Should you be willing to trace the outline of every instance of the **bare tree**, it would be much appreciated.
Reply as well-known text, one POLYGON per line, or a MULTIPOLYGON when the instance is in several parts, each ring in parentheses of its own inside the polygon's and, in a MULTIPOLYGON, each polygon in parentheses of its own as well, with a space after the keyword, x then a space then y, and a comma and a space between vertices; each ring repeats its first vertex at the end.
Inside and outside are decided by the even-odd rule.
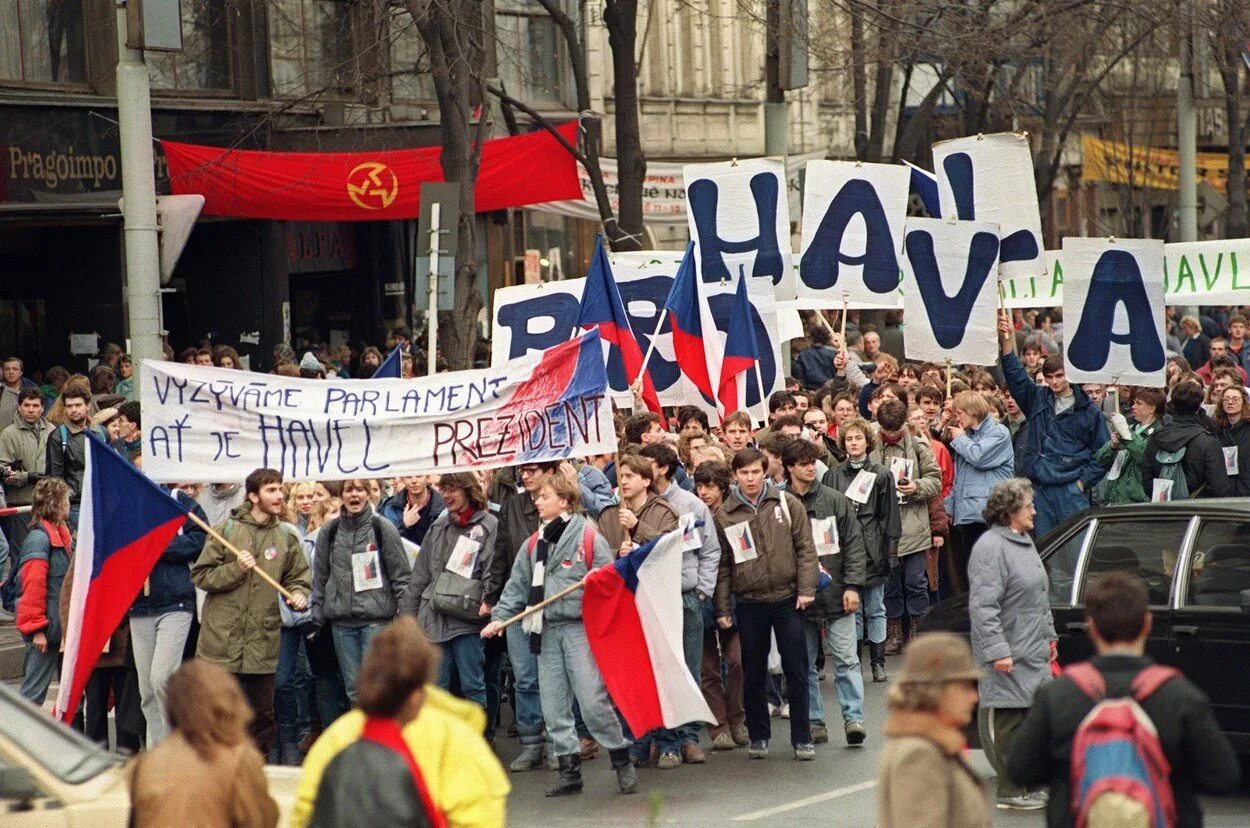
POLYGON ((1211 22, 1205 26, 1210 36, 1213 57, 1217 63, 1223 89, 1227 129, 1228 173, 1226 195, 1225 234, 1227 238, 1240 238, 1247 235, 1247 210, 1246 141, 1250 126, 1250 114, 1245 107, 1245 80, 1246 70, 1244 52, 1250 31, 1250 4, 1243 0, 1217 0, 1209 9, 1211 22))
POLYGON ((475 121, 475 109, 486 100, 486 60, 490 34, 483 5, 475 0, 404 0, 427 49, 440 118, 441 162, 445 180, 460 185, 459 239, 455 255, 455 310, 439 314, 440 350, 452 369, 470 368, 478 336, 477 318, 484 302, 477 289, 477 260, 475 195, 482 145, 489 129, 488 107, 483 106, 475 121))

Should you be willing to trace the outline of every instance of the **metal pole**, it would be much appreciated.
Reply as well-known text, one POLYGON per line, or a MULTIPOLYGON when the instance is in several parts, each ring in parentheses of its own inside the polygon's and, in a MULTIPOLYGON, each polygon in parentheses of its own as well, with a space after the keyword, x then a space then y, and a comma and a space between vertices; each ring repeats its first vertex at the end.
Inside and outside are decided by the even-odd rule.
MULTIPOLYGON (((1197 242, 1197 180, 1196 157, 1196 117, 1194 107, 1194 95, 1192 65, 1192 19, 1187 17, 1180 40, 1179 73, 1177 96, 1177 136, 1179 169, 1178 212, 1179 235, 1182 242, 1197 242)), ((1198 306, 1177 306, 1179 316, 1198 315, 1198 306)))
POLYGON ((1187 23, 1181 40, 1179 61, 1180 67, 1177 96, 1179 175, 1179 233, 1181 242, 1197 241, 1197 182, 1196 159, 1196 120, 1194 108, 1194 98, 1191 47, 1192 31, 1187 23))
POLYGON ((435 375, 436 357, 438 298, 438 275, 439 271, 441 203, 436 201, 431 204, 431 219, 429 249, 429 271, 427 326, 428 337, 427 350, 427 376, 435 375))
MULTIPOLYGON (((124 251, 128 327, 132 356, 137 366, 143 359, 161 360, 164 356, 160 333, 161 302, 158 228, 155 187, 149 74, 141 51, 128 48, 126 12, 124 5, 119 5, 116 11, 118 50, 116 77, 123 200, 124 251)), ((141 384, 135 384, 135 394, 141 396, 141 384)))

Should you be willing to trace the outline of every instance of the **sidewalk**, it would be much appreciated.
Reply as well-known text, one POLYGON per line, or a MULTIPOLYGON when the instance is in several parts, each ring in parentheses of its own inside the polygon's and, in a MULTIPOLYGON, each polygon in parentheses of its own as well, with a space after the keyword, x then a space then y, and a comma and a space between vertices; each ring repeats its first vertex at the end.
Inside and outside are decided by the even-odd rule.
POLYGON ((23 656, 24 648, 20 634, 12 623, 0 625, 0 681, 10 682, 21 679, 23 672, 23 656))

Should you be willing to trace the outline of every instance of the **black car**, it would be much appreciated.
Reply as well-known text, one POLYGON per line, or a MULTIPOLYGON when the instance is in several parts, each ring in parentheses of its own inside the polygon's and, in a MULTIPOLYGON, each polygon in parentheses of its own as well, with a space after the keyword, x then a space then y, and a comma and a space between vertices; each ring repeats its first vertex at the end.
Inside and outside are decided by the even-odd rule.
MULTIPOLYGON (((1082 601, 1082 587, 1090 577, 1113 571, 1129 572, 1143 578, 1149 589, 1154 624, 1146 645, 1147 654, 1158 662, 1177 667, 1209 696, 1216 719, 1239 754, 1250 754, 1250 498, 1169 502, 1097 508, 1081 514, 1052 531, 1037 545, 1050 581, 1049 591, 1061 665, 1083 660, 1093 655, 1093 644, 1086 634, 1082 601)), ((968 597, 964 594, 934 605, 920 623, 921 631, 946 630, 969 635, 968 597)), ((982 731, 980 742, 989 741, 982 731)))

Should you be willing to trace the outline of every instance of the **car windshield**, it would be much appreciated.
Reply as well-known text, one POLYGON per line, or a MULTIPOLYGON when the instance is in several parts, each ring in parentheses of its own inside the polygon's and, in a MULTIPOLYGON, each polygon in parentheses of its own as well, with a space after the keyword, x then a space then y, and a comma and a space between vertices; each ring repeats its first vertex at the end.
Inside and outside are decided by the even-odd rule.
POLYGON ((0 684, 0 731, 31 759, 66 784, 81 784, 120 762, 120 758, 106 752, 82 735, 54 719, 24 699, 9 686, 0 684))

